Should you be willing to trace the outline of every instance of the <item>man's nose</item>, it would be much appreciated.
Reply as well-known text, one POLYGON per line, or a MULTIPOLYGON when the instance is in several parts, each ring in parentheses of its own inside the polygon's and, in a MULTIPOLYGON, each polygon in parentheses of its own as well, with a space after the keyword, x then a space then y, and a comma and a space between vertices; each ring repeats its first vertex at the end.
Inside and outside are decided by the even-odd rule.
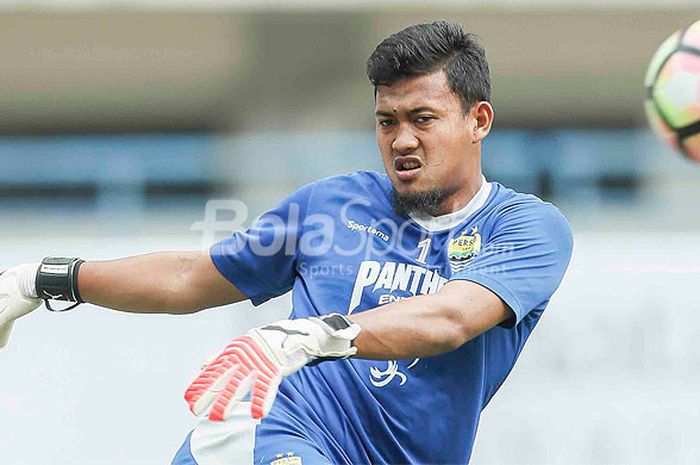
POLYGON ((399 124, 395 139, 392 144, 392 149, 399 154, 403 155, 413 152, 419 145, 419 141, 408 124, 399 124))

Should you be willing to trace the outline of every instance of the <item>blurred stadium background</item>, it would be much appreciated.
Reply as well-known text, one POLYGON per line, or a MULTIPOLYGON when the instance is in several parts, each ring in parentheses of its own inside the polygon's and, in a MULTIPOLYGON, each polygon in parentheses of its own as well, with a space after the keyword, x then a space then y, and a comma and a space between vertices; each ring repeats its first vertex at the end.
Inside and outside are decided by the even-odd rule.
MULTIPOLYGON (((699 464, 700 320, 695 288, 700 280, 700 168, 671 153, 648 131, 643 113, 643 73, 653 52, 666 36, 700 17, 700 8, 694 0, 607 0, 580 2, 536 0, 447 1, 377 0, 330 1, 178 0, 5 0, 0 9, 0 268, 55 254, 101 259, 158 250, 202 248, 205 205, 209 199, 240 199, 247 205, 250 220, 300 185, 323 176, 359 169, 382 169, 373 138, 372 92, 364 74, 365 59, 381 38, 411 23, 437 19, 455 20, 482 37, 491 63, 496 124, 483 149, 487 177, 556 202, 572 221, 577 237, 571 270, 511 376, 484 414, 472 462, 477 465, 618 464, 699 464)), ((180 395, 203 361, 246 328, 286 314, 290 301, 285 296, 256 309, 246 304, 184 317, 127 315, 87 306, 60 316, 38 311, 17 325, 10 345, 0 355, 0 463, 9 465, 168 464, 193 422, 180 395)))

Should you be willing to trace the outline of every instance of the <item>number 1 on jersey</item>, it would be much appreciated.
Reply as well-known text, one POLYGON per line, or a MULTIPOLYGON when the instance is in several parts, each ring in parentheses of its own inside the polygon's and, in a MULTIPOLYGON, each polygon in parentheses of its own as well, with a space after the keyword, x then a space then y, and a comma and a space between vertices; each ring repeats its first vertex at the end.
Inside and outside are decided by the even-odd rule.
POLYGON ((426 263, 426 259, 429 251, 431 242, 431 238, 426 238, 418 243, 418 248, 420 251, 417 261, 424 264, 426 263))

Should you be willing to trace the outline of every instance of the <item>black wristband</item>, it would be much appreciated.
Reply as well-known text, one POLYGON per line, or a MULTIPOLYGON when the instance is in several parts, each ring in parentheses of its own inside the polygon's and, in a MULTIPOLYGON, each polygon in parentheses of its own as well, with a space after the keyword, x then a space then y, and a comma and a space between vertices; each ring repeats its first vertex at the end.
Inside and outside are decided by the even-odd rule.
POLYGON ((45 300, 47 308, 52 311, 64 311, 69 310, 84 302, 81 297, 79 292, 77 283, 78 273, 80 267, 84 261, 78 258, 45 257, 38 269, 36 279, 36 290, 38 297, 45 300), (52 308, 48 302, 50 300, 58 300, 76 302, 76 305, 61 310, 52 308))

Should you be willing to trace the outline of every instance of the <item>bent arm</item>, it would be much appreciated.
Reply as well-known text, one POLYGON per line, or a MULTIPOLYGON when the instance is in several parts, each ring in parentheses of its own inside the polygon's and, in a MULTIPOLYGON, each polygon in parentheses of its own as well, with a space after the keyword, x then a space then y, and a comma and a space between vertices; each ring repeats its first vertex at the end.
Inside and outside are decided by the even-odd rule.
POLYGON ((468 281, 453 281, 448 283, 436 294, 413 297, 372 309, 349 317, 354 322, 359 324, 362 330, 353 343, 358 350, 356 358, 383 360, 390 359, 421 358, 455 350, 475 337, 512 317, 512 311, 496 294, 481 285, 468 281))
POLYGON ((136 256, 117 260, 85 262, 80 268, 78 278, 78 286, 81 296, 86 302, 121 311, 140 313, 165 313, 180 314, 193 313, 203 309, 241 301, 247 299, 238 289, 219 273, 207 252, 197 251, 195 252, 162 252, 136 256))

